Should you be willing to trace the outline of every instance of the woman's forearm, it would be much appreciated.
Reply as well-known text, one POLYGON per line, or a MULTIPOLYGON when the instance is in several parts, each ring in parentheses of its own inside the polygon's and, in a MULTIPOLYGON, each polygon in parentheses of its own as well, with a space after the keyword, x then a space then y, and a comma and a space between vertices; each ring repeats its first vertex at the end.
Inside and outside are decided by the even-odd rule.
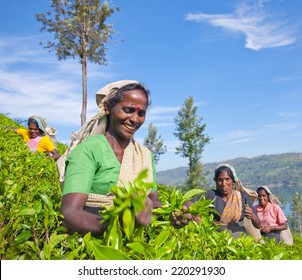
POLYGON ((67 229, 70 233, 79 232, 77 233, 85 234, 89 232, 93 235, 99 235, 104 233, 104 232, 107 228, 107 223, 101 224, 101 219, 95 215, 91 213, 86 212, 73 209, 68 209, 70 210, 65 211, 62 213, 64 217, 63 222, 63 224, 67 229))
POLYGON ((279 231, 286 230, 288 228, 287 223, 284 224, 276 226, 271 226, 271 231, 279 231))
POLYGON ((253 226, 259 229, 260 227, 260 220, 257 215, 253 214, 251 219, 252 221, 253 226))

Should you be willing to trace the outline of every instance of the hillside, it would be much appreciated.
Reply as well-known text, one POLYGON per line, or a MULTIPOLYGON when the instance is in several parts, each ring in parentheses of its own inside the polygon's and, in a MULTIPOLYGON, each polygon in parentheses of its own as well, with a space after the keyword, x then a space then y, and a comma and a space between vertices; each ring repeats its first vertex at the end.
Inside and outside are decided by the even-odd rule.
MULTIPOLYGON (((271 188, 275 188, 273 192, 283 197, 285 201, 290 201, 292 196, 298 191, 302 194, 302 153, 283 153, 285 154, 266 155, 250 158, 237 158, 224 161, 233 165, 238 175, 244 186, 249 188, 254 189, 262 185, 267 185, 271 188)), ((159 172, 158 171, 157 176, 158 183, 175 186, 183 184, 186 175, 187 167, 181 167, 159 172)), ((213 177, 214 171, 219 162, 204 164, 204 173, 208 183, 208 186, 214 186, 213 177)))
MULTIPOLYGON (((160 199, 169 207, 154 209, 154 219, 151 226, 135 228, 129 233, 129 227, 124 227, 120 225, 121 216, 116 214, 116 210, 125 211, 121 206, 110 207, 105 212, 111 225, 104 236, 93 236, 89 233, 83 236, 77 233, 67 234, 65 229, 62 225, 62 215, 60 211, 62 191, 55 162, 41 153, 32 154, 24 144, 23 140, 12 131, 4 128, 8 126, 20 126, 15 122, 0 113, 0 251, 0 260, 172 260, 191 260, 194 255, 194 260, 286 260, 301 259, 302 240, 298 235, 294 235, 294 245, 276 244, 273 240, 269 240, 264 243, 258 243, 251 237, 244 237, 234 240, 228 232, 218 232, 212 222, 210 201, 200 200, 198 210, 202 218, 202 223, 189 223, 186 228, 176 229, 170 224, 170 216, 173 211, 180 208, 184 200, 188 199, 188 192, 184 194, 177 190, 159 184, 160 199)), ((132 205, 133 197, 117 196, 117 201, 123 201, 122 205, 132 205)), ((127 225, 135 224, 134 214, 127 221, 127 225)), ((58 144, 61 154, 66 147, 58 144)), ((133 211, 129 206, 125 209, 133 211)))

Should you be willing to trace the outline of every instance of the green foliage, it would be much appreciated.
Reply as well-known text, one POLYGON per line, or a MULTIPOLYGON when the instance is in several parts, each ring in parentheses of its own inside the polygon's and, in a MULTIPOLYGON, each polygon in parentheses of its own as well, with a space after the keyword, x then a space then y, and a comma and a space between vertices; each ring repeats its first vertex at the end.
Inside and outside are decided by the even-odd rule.
POLYGON ((189 162, 189 166, 187 176, 185 182, 185 190, 199 187, 205 183, 205 180, 203 174, 203 167, 201 163, 201 158, 205 145, 209 143, 210 139, 205 133, 206 124, 202 124, 202 117, 197 116, 197 106, 194 105, 194 101, 193 97, 189 96, 185 101, 184 105, 179 109, 178 115, 175 119, 176 127, 174 135, 179 139, 181 143, 179 147, 176 147, 176 153, 180 154, 183 157, 188 158, 189 162))
POLYGON ((161 155, 165 153, 167 151, 167 147, 164 145, 163 140, 162 141, 160 134, 158 137, 157 134, 157 128, 151 123, 150 122, 148 129, 148 134, 144 140, 144 145, 151 150, 154 156, 155 165, 156 164, 157 164, 161 155))
POLYGON ((62 194, 55 162, 40 153, 31 154, 21 138, 12 131, 4 129, 5 126, 17 126, 17 124, 3 115, 0 115, 0 259, 15 260, 145 260, 283 260, 301 260, 302 239, 294 235, 294 246, 276 244, 274 240, 267 239, 264 244, 255 242, 251 237, 235 239, 227 232, 217 232, 213 223, 212 206, 210 201, 204 199, 202 190, 196 189, 183 193, 173 187, 158 185, 159 198, 163 204, 163 208, 153 209, 153 216, 151 224, 145 227, 134 227, 135 215, 143 206, 144 200, 150 187, 144 183, 145 174, 143 173, 133 182, 118 188, 114 186, 113 191, 116 196, 113 207, 105 210, 103 214, 109 220, 110 228, 103 237, 95 238, 89 233, 83 236, 77 233, 70 235, 66 233, 61 223, 60 205, 62 194), (201 199, 189 208, 189 212, 193 214, 199 214, 203 217, 199 224, 192 220, 187 227, 176 229, 169 223, 170 212, 181 209, 183 203, 198 194, 202 195, 201 199))
POLYGON ((104 236, 106 244, 116 249, 120 249, 122 245, 122 231, 125 235, 127 240, 130 241, 134 239, 139 234, 140 228, 135 228, 136 224, 136 215, 139 211, 144 210, 145 206, 145 201, 151 186, 145 183, 145 179, 147 178, 147 170, 143 171, 133 183, 126 182, 121 186, 113 186, 111 190, 115 197, 112 207, 106 207, 106 209, 101 212, 102 217, 104 217, 105 221, 109 221, 108 229, 104 236))
POLYGON ((67 1, 55 0, 51 0, 51 10, 44 13, 37 14, 35 19, 42 24, 41 31, 46 31, 54 34, 54 40, 46 43, 44 47, 55 51, 59 60, 72 57, 73 59, 78 58, 82 68, 82 101, 81 124, 83 125, 86 121, 87 95, 87 61, 101 65, 106 65, 107 63, 105 52, 108 44, 114 31, 111 24, 107 24, 106 20, 114 13, 114 9, 110 7, 108 1, 92 0, 71 0, 67 1))
POLYGON ((18 136, 15 132, 5 129, 6 126, 20 127, 18 125, 4 116, 0 114, 0 162, 1 166, 0 177, 0 204, 1 214, 0 218, 1 230, 0 237, 1 251, 6 253, 6 258, 11 259, 16 257, 21 259, 36 258, 40 246, 44 246, 44 242, 49 242, 51 233, 60 230, 59 223, 60 215, 57 210, 59 206, 61 191, 58 179, 56 165, 53 159, 47 158, 44 153, 38 153, 32 154, 23 141, 22 137, 18 136), (25 250, 29 245, 35 252, 25 250))
POLYGON ((36 20, 42 24, 41 31, 46 31, 55 35, 55 41, 46 43, 45 47, 55 51, 59 60, 71 57, 73 58, 80 57, 81 59, 86 58, 90 61, 99 64, 106 64, 105 51, 105 45, 108 41, 113 30, 111 25, 105 23, 108 17, 109 17, 114 13, 113 9, 109 7, 109 3, 105 1, 101 4, 101 0, 71 0, 69 1, 53 0, 51 2, 51 10, 44 13, 36 14, 36 20))
POLYGON ((301 195, 297 192, 292 204, 291 208, 293 215, 294 224, 296 228, 297 228, 299 232, 301 237, 302 237, 302 200, 301 195))
MULTIPOLYGON (((159 184, 158 189, 160 194, 160 198, 162 203, 162 207, 156 209, 152 212, 161 216, 160 221, 154 224, 164 224, 162 221, 166 221, 165 225, 166 224, 169 224, 169 218, 171 214, 175 211, 182 212, 183 205, 194 197, 205 192, 200 189, 192 189, 184 194, 179 189, 173 188, 170 191, 165 187, 159 184)), ((200 214, 202 217, 211 215, 209 214, 214 211, 212 203, 210 200, 205 200, 203 195, 199 200, 193 203, 188 209, 186 213, 194 215, 200 214)))

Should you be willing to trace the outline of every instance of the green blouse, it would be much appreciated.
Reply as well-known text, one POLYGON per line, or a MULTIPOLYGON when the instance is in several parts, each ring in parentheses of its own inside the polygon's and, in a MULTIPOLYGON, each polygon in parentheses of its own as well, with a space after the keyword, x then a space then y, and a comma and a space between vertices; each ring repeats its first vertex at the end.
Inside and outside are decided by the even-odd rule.
MULTIPOLYGON (((102 133, 101 135, 89 136, 71 152, 66 161, 66 170, 64 182, 63 195, 70 193, 84 193, 88 195, 90 193, 107 195, 110 191, 112 186, 116 185, 118 181, 121 164, 116 157, 112 149, 105 136, 102 133)), ((156 186, 155 175, 155 169, 153 155, 150 151, 150 156, 152 157, 154 185, 156 186)))

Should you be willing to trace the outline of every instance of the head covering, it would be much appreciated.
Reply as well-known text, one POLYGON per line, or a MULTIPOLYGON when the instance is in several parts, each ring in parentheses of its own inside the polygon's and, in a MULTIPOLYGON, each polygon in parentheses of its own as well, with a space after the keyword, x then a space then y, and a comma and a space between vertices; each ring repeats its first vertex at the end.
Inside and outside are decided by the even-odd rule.
MULTIPOLYGON (((238 180, 240 181, 234 168, 232 165, 226 163, 222 163, 218 165, 215 169, 215 175, 216 173, 216 172, 219 168, 224 167, 225 167, 229 168, 232 172, 235 180, 235 185, 238 180)), ((214 179, 215 181, 215 176, 214 179)))
POLYGON ((30 116, 29 119, 33 119, 37 122, 38 126, 38 128, 42 131, 45 136, 46 132, 46 120, 44 118, 37 116, 30 116))
POLYGON ((257 194, 260 189, 264 189, 266 190, 268 194, 269 202, 270 202, 274 204, 280 205, 281 203, 276 196, 273 195, 269 188, 270 187, 263 185, 265 186, 262 186, 258 188, 257 189, 257 194))
POLYGON ((117 93, 119 89, 129 84, 135 83, 142 84, 137 81, 133 80, 120 80, 106 85, 96 92, 96 101, 98 108, 99 112, 82 126, 79 131, 72 133, 69 146, 61 157, 56 162, 60 176, 59 179, 62 184, 64 182, 65 168, 65 162, 68 156, 73 149, 79 144, 89 135, 93 135, 104 134, 108 124, 107 116, 105 110, 104 103, 117 93))
POLYGON ((129 84, 135 83, 139 83, 138 81, 134 80, 120 80, 106 85, 96 92, 96 103, 98 107, 99 111, 98 116, 97 114, 98 122, 97 127, 92 128, 92 134, 100 134, 105 132, 107 125, 107 119, 104 104, 107 101, 117 93, 119 89, 129 84))
POLYGON ((102 109, 104 102, 105 101, 107 100, 115 94, 116 94, 119 89, 129 84, 135 83, 139 83, 138 81, 134 80, 121 80, 119 81, 113 82, 109 84, 106 85, 96 92, 96 102, 99 109, 102 109))
POLYGON ((234 189, 241 192, 245 192, 248 196, 252 203, 254 203, 258 195, 257 192, 247 188, 243 187, 243 185, 241 181, 238 177, 236 172, 233 166, 229 164, 225 163, 221 163, 216 167, 215 171, 215 173, 217 169, 221 167, 225 167, 229 168, 232 172, 234 176, 235 182, 235 184, 234 189))
POLYGON ((55 136, 57 132, 55 128, 50 126, 47 126, 45 129, 46 133, 50 136, 55 136))
POLYGON ((51 140, 53 143, 55 147, 56 149, 57 147, 56 136, 55 136, 57 132, 57 131, 54 127, 48 126, 45 128, 46 132, 46 136, 48 136, 51 140))

